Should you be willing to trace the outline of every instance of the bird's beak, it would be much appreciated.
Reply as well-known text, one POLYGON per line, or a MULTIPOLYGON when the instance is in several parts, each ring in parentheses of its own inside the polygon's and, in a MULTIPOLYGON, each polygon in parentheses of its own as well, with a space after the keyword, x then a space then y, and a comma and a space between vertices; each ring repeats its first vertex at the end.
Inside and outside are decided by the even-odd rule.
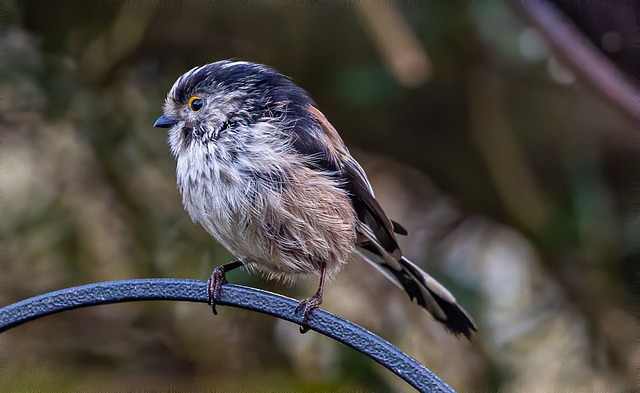
POLYGON ((178 121, 176 119, 162 115, 155 121, 154 126, 154 127, 161 128, 169 128, 176 124, 177 124, 178 121))

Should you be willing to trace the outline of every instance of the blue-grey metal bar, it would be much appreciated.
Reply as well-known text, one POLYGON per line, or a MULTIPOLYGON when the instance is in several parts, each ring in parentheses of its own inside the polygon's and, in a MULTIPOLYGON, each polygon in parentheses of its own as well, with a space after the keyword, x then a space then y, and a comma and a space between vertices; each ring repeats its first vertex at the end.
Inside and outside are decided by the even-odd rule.
MULTIPOLYGON (((208 303, 207 286, 206 281, 175 279, 138 279, 132 280, 104 282, 69 288, 34 297, 0 308, 0 333, 23 323, 51 314, 82 307, 131 301, 152 300, 175 300, 208 303)), ((455 392, 452 388, 420 363, 388 342, 361 327, 322 310, 318 309, 313 311, 307 324, 309 328, 338 341, 368 356, 394 373, 421 392, 455 392)), ((232 284, 224 284, 218 305, 236 307, 268 314, 295 323, 301 323, 301 316, 293 314, 297 304, 295 300, 265 291, 232 284)))

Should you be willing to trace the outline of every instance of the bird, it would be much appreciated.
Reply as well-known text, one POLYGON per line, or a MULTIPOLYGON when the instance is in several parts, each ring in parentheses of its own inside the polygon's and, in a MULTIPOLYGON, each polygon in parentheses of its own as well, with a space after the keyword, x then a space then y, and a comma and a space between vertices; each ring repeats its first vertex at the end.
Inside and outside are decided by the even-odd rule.
POLYGON ((303 277, 319 277, 319 285, 314 295, 301 301, 295 311, 302 314, 301 332, 305 332, 313 311, 321 305, 325 282, 335 277, 354 252, 361 255, 453 334, 469 338, 477 329, 472 319, 445 287, 404 256, 398 244, 397 235, 408 236, 405 228, 388 217, 378 202, 364 170, 351 154, 340 136, 307 92, 287 76, 266 65, 248 61, 223 60, 192 68, 177 79, 166 96, 162 113, 153 126, 168 129, 168 143, 176 164, 176 182, 186 213, 238 259, 214 269, 208 281, 209 302, 214 313, 228 271, 243 266, 264 273, 268 278, 291 282, 303 277))

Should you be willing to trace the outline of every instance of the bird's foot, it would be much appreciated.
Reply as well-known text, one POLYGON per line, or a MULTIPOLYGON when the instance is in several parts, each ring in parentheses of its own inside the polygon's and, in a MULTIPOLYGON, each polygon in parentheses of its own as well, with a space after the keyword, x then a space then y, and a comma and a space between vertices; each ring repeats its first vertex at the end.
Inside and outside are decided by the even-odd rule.
POLYGON ((322 301, 322 293, 316 293, 315 295, 309 298, 301 300, 295 310, 296 315, 302 311, 302 321, 303 325, 300 326, 300 333, 303 334, 309 331, 309 328, 307 324, 311 312, 316 309, 321 305, 322 301))
POLYGON ((217 316, 216 304, 220 298, 221 290, 222 285, 228 282, 225 275, 225 270, 221 267, 216 267, 213 271, 208 281, 208 298, 213 314, 217 316))
POLYGON ((241 260, 237 260, 215 268, 212 273, 208 281, 208 295, 209 305, 211 306, 213 314, 217 315, 216 305, 220 297, 222 286, 228 282, 225 275, 227 272, 237 268, 244 264, 241 260))

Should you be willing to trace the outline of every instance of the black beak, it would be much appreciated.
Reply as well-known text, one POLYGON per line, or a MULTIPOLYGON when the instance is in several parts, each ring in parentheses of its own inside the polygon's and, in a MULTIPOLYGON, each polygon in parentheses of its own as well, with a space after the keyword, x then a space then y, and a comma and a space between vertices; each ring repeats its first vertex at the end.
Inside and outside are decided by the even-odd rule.
POLYGON ((155 121, 154 126, 154 127, 161 128, 169 128, 176 124, 177 124, 177 120, 173 118, 168 117, 164 115, 162 115, 155 121))

